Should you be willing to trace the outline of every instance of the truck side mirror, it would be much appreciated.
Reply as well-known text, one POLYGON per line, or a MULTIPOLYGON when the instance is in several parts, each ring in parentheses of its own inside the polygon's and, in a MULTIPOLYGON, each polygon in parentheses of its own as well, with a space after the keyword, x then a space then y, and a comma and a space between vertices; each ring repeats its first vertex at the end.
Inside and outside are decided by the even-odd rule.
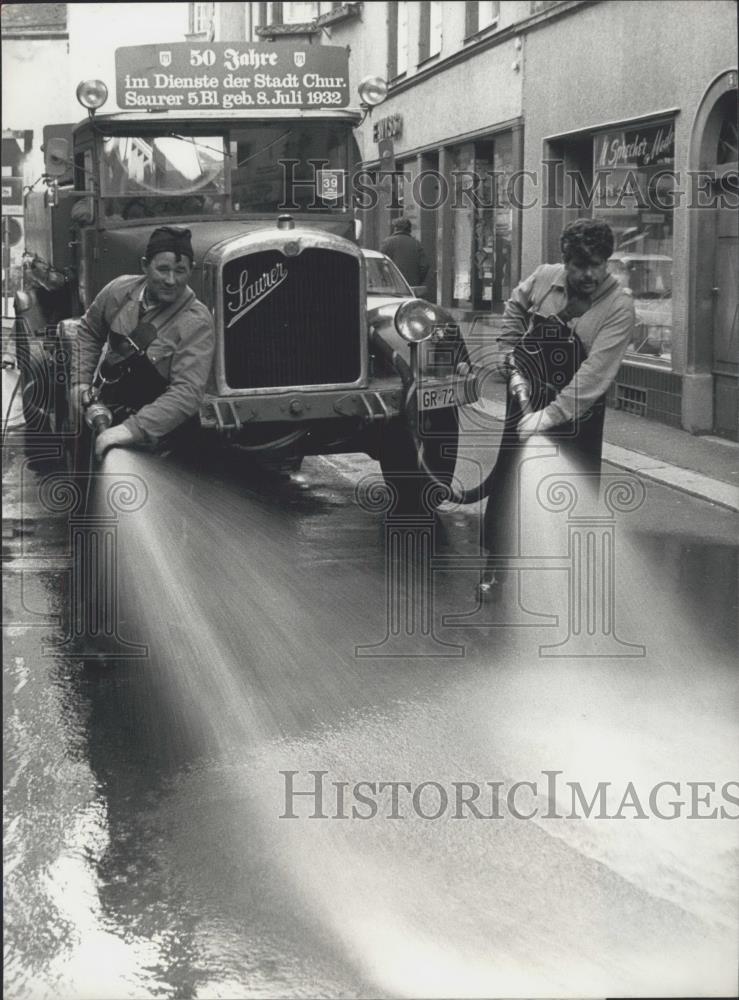
POLYGON ((44 146, 45 164, 46 173, 51 177, 56 178, 62 177, 68 172, 71 165, 70 148, 69 140, 63 138, 55 137, 48 140, 44 146))

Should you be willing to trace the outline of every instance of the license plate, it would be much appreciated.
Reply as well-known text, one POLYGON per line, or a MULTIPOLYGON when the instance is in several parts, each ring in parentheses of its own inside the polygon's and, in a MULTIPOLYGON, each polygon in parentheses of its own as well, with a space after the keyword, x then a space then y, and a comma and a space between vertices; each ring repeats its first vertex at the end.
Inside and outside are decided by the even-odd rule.
POLYGON ((419 396, 420 410, 430 410, 455 406, 460 405, 458 401, 454 386, 438 386, 433 388, 427 388, 421 389, 419 396))

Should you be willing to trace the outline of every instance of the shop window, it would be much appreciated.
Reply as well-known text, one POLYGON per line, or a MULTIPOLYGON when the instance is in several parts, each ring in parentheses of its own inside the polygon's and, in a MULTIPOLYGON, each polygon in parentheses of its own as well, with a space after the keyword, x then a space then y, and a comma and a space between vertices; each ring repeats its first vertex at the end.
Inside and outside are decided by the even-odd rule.
POLYGON ((496 0, 467 0, 466 5, 465 37, 470 37, 478 32, 497 24, 500 12, 500 3, 496 0))
POLYGON ((419 6, 419 63, 440 53, 442 38, 442 5, 441 0, 430 0, 430 2, 421 2, 419 6))
POLYGON ((512 238, 513 209, 507 199, 508 181, 513 171, 513 155, 512 134, 505 133, 490 139, 461 145, 453 151, 454 198, 453 203, 453 303, 455 307, 479 311, 500 311, 511 292, 512 238))
POLYGON ((674 124, 671 119, 612 130, 595 135, 593 139, 593 216, 606 220, 614 231, 615 247, 608 269, 633 297, 636 313, 636 327, 629 353, 671 364, 672 349, 673 302, 672 297, 674 165, 674 124))
POLYGON ((388 4, 388 56, 387 77, 389 81, 406 73, 408 66, 408 4, 407 0, 395 3, 388 4))

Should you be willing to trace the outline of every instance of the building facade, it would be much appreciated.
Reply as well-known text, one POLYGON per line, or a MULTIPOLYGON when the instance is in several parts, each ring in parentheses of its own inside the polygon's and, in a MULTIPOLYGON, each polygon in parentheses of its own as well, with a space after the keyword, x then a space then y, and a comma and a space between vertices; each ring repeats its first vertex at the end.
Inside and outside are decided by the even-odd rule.
POLYGON ((8 143, 28 185, 41 172, 40 129, 46 122, 78 119, 73 86, 82 77, 113 79, 113 53, 118 45, 170 40, 288 41, 306 45, 332 44, 350 47, 351 93, 365 74, 388 79, 388 99, 365 118, 357 133, 364 169, 371 173, 371 196, 356 197, 364 244, 379 248, 396 216, 408 215, 432 262, 426 294, 451 309, 466 327, 495 328, 513 286, 539 263, 559 259, 558 234, 569 219, 591 214, 608 219, 617 237, 611 269, 634 297, 638 327, 611 393, 611 404, 696 432, 738 437, 739 333, 737 329, 737 26, 734 0, 598 0, 420 0, 416 2, 259 2, 147 4, 3 4, 3 114, 8 143), (55 83, 39 93, 33 45, 55 83), (52 35, 32 39, 29 8, 37 10, 37 30, 52 35), (13 9, 23 9, 13 26, 13 9))
POLYGON ((638 3, 607 2, 577 5, 562 17, 552 18, 526 33, 524 50, 525 170, 540 174, 541 209, 523 213, 522 268, 528 273, 540 259, 555 260, 561 226, 575 216, 589 213, 606 219, 616 232, 615 273, 633 293, 637 316, 636 335, 612 391, 612 402, 638 413, 696 432, 711 432, 737 439, 737 379, 739 375, 737 208, 737 43, 736 5, 732 2, 638 3))
POLYGON ((379 173, 372 206, 358 205, 367 245, 379 248, 395 216, 408 215, 434 266, 427 282, 427 294, 454 311, 463 324, 494 327, 514 284, 542 261, 558 261, 560 229, 575 216, 601 216, 613 226, 617 243, 610 267, 634 298, 637 317, 635 336, 611 392, 611 404, 695 432, 738 438, 739 333, 737 329, 737 6, 730 0, 683 2, 607 0, 512 0, 508 2, 433 2, 249 4, 248 18, 253 38, 294 34, 308 42, 350 45, 354 85, 365 74, 383 75, 389 83, 388 98, 359 129, 364 166, 379 173))

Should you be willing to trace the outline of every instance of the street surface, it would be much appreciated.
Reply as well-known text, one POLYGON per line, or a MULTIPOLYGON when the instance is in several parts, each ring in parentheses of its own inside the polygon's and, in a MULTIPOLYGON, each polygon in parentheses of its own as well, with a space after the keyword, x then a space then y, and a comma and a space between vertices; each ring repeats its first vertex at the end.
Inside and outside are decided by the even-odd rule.
MULTIPOLYGON (((714 782, 714 790, 696 812, 739 811, 720 788, 736 777, 736 515, 650 483, 640 508, 615 518, 618 641, 647 647, 643 657, 546 656, 538 647, 567 639, 567 573, 562 568, 521 574, 522 599, 479 610, 473 592, 478 573, 443 559, 479 554, 479 508, 445 511, 421 529, 436 560, 430 633, 411 604, 389 602, 408 634, 376 649, 389 636, 386 514, 357 503, 355 485, 378 466, 360 455, 312 458, 292 477, 257 476, 240 455, 214 453, 189 461, 113 451, 102 470, 114 478, 147 484, 144 503, 118 515, 119 638, 148 647, 142 659, 81 659, 71 647, 48 649, 67 635, 69 518, 60 499, 53 514, 38 485, 61 472, 58 461, 27 462, 18 443, 5 454, 5 849, 6 997, 11 998, 397 996, 736 995, 737 956, 736 822, 728 818, 691 819, 691 782, 714 782), (454 781, 481 785, 480 812, 491 812, 486 782, 516 783, 538 782, 515 800, 522 814, 539 805, 538 817, 482 819, 466 808, 454 819, 454 781), (580 782, 587 799, 606 781, 611 815, 631 781, 648 815, 567 819, 572 799, 566 781, 580 782), (393 813, 389 792, 376 793, 377 816, 362 820, 370 811, 351 791, 359 782, 435 782, 449 792, 450 807, 433 820, 439 788, 427 787, 417 811, 402 788, 393 813), (662 780, 680 783, 659 798, 685 802, 681 818, 660 820, 648 806, 649 790, 662 780), (316 795, 288 798, 283 770, 293 772, 294 791, 315 791, 313 771, 322 771, 323 815, 311 820, 316 795), (545 771, 561 771, 555 802, 564 818, 548 818, 545 771)), ((533 556, 567 554, 566 541, 537 525, 532 514, 533 556)), ((390 565, 416 565, 407 553, 390 565)))

